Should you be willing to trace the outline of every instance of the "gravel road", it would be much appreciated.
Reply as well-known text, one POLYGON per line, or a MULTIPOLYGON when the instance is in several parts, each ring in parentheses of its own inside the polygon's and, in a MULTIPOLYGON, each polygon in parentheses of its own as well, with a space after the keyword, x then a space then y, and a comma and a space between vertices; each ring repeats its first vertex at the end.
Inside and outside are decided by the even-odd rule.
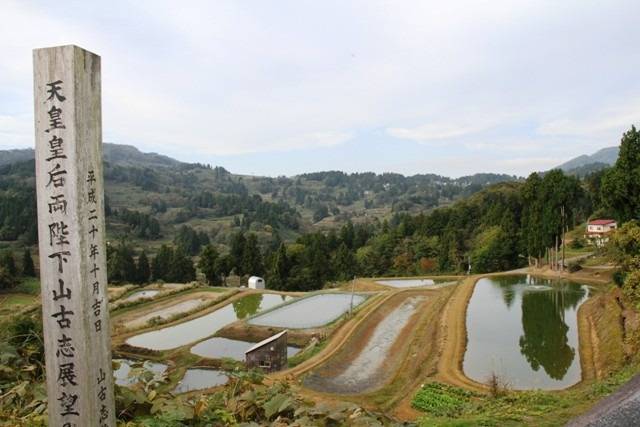
POLYGON ((617 427, 640 426, 640 374, 633 378, 616 392, 596 404, 591 410, 579 417, 569 422, 566 427, 617 427))

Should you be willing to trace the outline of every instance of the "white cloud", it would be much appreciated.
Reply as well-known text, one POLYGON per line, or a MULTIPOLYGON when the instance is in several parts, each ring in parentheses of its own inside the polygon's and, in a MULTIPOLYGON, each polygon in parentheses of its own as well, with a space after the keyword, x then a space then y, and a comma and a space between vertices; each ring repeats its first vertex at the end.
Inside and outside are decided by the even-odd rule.
POLYGON ((34 132, 33 127, 33 120, 31 115, 16 115, 12 116, 4 115, 0 115, 0 147, 3 149, 22 148, 33 147, 33 136, 34 132))
MULTIPOLYGON (((404 2, 370 1, 279 2, 196 1, 178 6, 168 1, 75 2, 58 9, 43 7, 43 2, 8 1, 3 4, 3 24, 0 28, 0 115, 17 119, 17 123, 0 122, 0 145, 32 143, 31 104, 31 48, 74 42, 103 56, 103 110, 105 140, 136 144, 153 151, 170 153, 186 160, 236 154, 321 148, 335 150, 359 134, 385 129, 389 151, 398 149, 390 137, 427 144, 446 150, 470 150, 502 153, 508 149, 513 156, 539 163, 539 153, 564 147, 563 156, 591 147, 615 144, 621 130, 637 119, 638 107, 613 108, 640 97, 640 82, 634 72, 640 64, 633 41, 640 37, 640 29, 633 20, 640 8, 639 2, 624 0, 602 3, 540 1, 408 1, 404 2)), ((284 173, 288 158, 282 156, 282 164, 274 164, 275 174, 284 173)), ((471 169, 473 160, 454 167, 471 169)), ((366 149, 359 161, 368 164, 366 149)), ((460 158, 458 151, 447 158, 460 158)))
POLYGON ((395 138, 406 139, 421 142, 428 142, 434 140, 439 140, 448 139, 475 134, 488 129, 496 123, 431 123, 413 128, 388 128, 387 133, 395 138))
POLYGON ((558 165, 559 163, 558 159, 554 157, 527 157, 523 158, 512 158, 497 160, 495 163, 499 169, 504 167, 508 170, 522 170, 522 168, 526 168, 529 170, 545 170, 558 165))
POLYGON ((600 108, 578 117, 562 118, 546 122, 539 126, 537 131, 540 135, 553 136, 570 136, 595 137, 605 134, 609 134, 613 133, 618 134, 628 129, 631 125, 640 123, 640 104, 626 105, 604 108, 600 108))

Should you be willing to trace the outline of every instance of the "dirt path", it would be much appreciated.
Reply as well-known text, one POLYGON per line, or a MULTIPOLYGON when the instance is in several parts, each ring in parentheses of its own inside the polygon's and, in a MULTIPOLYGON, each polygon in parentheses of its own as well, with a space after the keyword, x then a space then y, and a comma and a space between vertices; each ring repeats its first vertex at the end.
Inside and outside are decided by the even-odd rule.
POLYGON ((466 313, 468 304, 475 288, 479 276, 473 276, 467 278, 459 285, 446 306, 442 314, 441 321, 441 327, 444 332, 444 342, 440 343, 442 350, 438 364, 438 372, 436 376, 437 380, 474 390, 481 391, 486 390, 486 386, 470 379, 463 372, 462 367, 467 340, 466 323, 466 313))

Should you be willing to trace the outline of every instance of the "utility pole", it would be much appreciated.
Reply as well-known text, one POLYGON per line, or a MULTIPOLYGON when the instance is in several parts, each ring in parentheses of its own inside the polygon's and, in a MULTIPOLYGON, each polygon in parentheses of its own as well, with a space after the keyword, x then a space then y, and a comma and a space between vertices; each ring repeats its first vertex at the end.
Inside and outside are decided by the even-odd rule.
POLYGON ((553 250, 553 269, 557 271, 558 271, 558 236, 556 233, 556 245, 554 249, 553 250))
POLYGON ((565 257, 566 235, 566 216, 565 205, 563 204, 561 208, 562 218, 562 260, 561 271, 564 271, 565 265, 565 257))
POLYGON ((351 296, 350 305, 350 311, 349 309, 350 316, 352 315, 353 311, 353 302, 354 298, 355 286, 356 276, 354 276, 352 282, 351 296))

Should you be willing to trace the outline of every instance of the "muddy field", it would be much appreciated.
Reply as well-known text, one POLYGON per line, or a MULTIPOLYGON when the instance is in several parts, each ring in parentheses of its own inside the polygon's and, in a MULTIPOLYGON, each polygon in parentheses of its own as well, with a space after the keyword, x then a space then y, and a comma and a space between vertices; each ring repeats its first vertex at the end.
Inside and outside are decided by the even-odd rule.
POLYGON ((379 386, 389 372, 385 369, 393 346, 402 332, 409 324, 410 320, 427 297, 421 296, 412 296, 407 298, 378 323, 366 344, 352 361, 344 364, 343 370, 336 375, 326 377, 322 375, 322 368, 306 377, 304 382, 305 386, 320 391, 345 394, 354 393, 361 393, 379 386))
MULTIPOLYGON (((408 335, 407 328, 411 329, 411 319, 426 300, 426 295, 401 295, 393 301, 389 301, 382 310, 389 313, 385 316, 379 315, 380 321, 373 327, 369 325, 363 326, 371 330, 368 339, 355 355, 341 358, 338 356, 331 362, 308 375, 303 382, 305 386, 319 391, 346 394, 360 393, 373 389, 381 384, 390 374, 390 361, 393 360, 392 350, 399 337, 408 335)), ((356 346, 349 342, 345 344, 351 348, 356 346)), ((396 345, 396 350, 400 345, 396 345)))

